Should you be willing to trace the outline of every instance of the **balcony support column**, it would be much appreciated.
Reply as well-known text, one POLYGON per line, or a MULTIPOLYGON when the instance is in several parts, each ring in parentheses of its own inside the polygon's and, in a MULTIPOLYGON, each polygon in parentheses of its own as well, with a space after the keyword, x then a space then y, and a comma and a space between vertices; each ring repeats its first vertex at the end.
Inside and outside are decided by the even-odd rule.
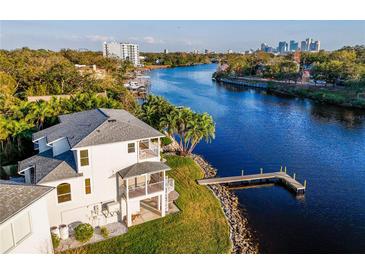
POLYGON ((148 176, 149 175, 145 174, 145 194, 147 197, 148 193, 148 176))
POLYGON ((161 210, 161 216, 164 217, 166 212, 165 213, 166 209, 166 201, 165 197, 166 193, 165 192, 161 195, 158 196, 161 197, 161 207, 160 212, 161 210))

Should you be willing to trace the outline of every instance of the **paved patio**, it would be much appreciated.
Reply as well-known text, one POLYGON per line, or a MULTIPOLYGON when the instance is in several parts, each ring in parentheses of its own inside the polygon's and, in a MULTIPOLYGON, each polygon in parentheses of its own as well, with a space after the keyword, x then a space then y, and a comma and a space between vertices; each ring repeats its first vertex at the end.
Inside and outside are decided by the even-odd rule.
MULTIPOLYGON (((161 218, 161 214, 157 209, 157 197, 155 197, 151 199, 142 200, 140 210, 139 214, 136 214, 132 223, 132 226, 144 223, 148 221, 150 221, 161 218)), ((173 202, 169 203, 169 211, 165 215, 175 213, 180 211, 177 206, 173 203, 171 203, 173 202)))
MULTIPOLYGON (((105 239, 100 233, 100 228, 98 227, 94 229, 94 234, 91 239, 87 242, 86 243, 82 243, 76 240, 74 236, 72 235, 66 240, 61 240, 59 247, 54 250, 57 252, 66 251, 64 250, 77 248, 87 244, 94 243, 105 240, 105 239)), ((127 226, 125 224, 118 222, 114 223, 112 223, 104 226, 108 229, 109 233, 108 239, 109 238, 121 235, 127 232, 128 230, 127 226)))

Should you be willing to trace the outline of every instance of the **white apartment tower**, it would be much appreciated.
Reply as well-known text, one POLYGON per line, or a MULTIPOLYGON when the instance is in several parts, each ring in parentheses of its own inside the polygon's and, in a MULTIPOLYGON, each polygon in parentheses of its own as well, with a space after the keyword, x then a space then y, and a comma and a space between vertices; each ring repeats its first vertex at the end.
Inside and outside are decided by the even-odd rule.
POLYGON ((139 47, 137 44, 124 43, 118 42, 104 42, 103 47, 103 56, 106 57, 114 57, 119 58, 123 60, 127 60, 131 62, 134 66, 140 66, 139 47))

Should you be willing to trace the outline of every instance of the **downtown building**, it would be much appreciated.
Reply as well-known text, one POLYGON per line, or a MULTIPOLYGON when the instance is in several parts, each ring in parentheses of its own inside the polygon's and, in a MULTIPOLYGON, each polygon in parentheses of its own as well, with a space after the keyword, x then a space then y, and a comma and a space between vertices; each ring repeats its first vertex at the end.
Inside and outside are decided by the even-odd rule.
POLYGON ((320 41, 318 40, 315 41, 315 40, 311 38, 307 38, 306 40, 301 42, 301 51, 306 52, 319 52, 320 50, 320 41))
POLYGON ((129 61, 135 66, 140 66, 139 46, 136 44, 127 43, 115 42, 104 42, 103 47, 103 56, 105 57, 114 58, 118 58, 125 61, 129 61))
POLYGON ((302 41, 301 40, 300 47, 299 46, 299 42, 298 42, 294 40, 290 40, 289 44, 285 41, 280 41, 277 46, 278 47, 274 48, 265 43, 261 43, 261 51, 269 53, 280 54, 286 54, 290 52, 302 51, 303 52, 319 52, 320 50, 320 42, 319 40, 315 40, 311 38, 307 38, 306 40, 302 41))

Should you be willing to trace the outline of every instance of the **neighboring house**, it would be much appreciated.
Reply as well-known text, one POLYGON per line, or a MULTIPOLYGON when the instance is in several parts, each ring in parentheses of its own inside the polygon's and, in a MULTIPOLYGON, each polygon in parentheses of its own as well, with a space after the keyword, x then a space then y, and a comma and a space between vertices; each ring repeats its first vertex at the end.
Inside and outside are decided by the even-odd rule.
POLYGON ((133 223, 133 217, 141 211, 141 203, 154 201, 156 208, 160 215, 164 217, 168 209, 169 194, 175 189, 173 180, 167 178, 166 172, 170 168, 160 160, 160 139, 164 135, 124 110, 116 109, 94 109, 81 112, 59 116, 60 123, 33 134, 33 141, 39 154, 19 162, 19 173, 25 176, 26 183, 55 187, 48 205, 48 213, 51 227, 63 224, 70 225, 80 222, 86 222, 94 226, 100 226, 115 222, 124 222, 130 227, 133 223))
POLYGON ((50 225, 47 212, 47 200, 53 195, 54 189, 53 187, 22 184, 15 184, 9 181, 0 180, 0 253, 52 253, 53 250, 50 231, 49 229, 50 225))

